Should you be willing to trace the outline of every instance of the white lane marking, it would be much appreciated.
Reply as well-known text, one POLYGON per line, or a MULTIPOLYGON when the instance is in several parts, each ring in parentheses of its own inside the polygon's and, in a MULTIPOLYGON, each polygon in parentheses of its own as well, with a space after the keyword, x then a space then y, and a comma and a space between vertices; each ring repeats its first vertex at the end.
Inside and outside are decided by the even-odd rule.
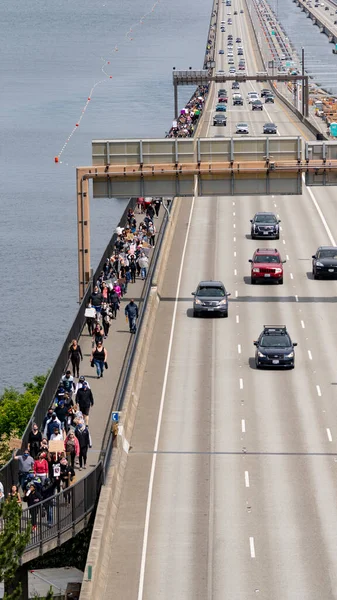
POLYGON ((329 428, 326 429, 326 430, 328 438, 329 441, 332 442, 332 436, 331 432, 329 428))
POLYGON ((239 291, 235 290, 235 297, 238 297, 238 292, 239 291))
POLYGON ((294 274, 290 273, 290 278, 293 279, 293 275, 294 274))
POLYGON ((255 550, 254 539, 255 538, 251 537, 249 539, 250 546, 250 550, 251 558, 255 558, 255 550))
POLYGON ((236 237, 234 235, 233 240, 235 243, 236 241, 236 237))
POLYGON ((279 227, 280 231, 284 230, 282 228, 282 226, 279 227))
POLYGON ((304 322, 302 319, 301 321, 301 326, 304 330, 305 326, 304 322))
POLYGON ((232 202, 233 206, 235 206, 235 201, 232 202))
POLYGON ((242 433, 245 433, 246 431, 245 421, 243 418, 241 421, 241 425, 242 433))
POLYGON ((236 323, 239 323, 239 315, 236 315, 236 323))
POLYGON ((138 600, 143 600, 146 559, 151 509, 152 500, 154 479, 156 466, 156 460, 162 421, 166 392, 173 342, 179 296, 186 250, 189 236, 195 200, 195 195, 192 201, 185 241, 183 249, 178 279, 176 293, 173 315, 165 368, 162 390, 158 416, 156 434, 149 483, 145 519, 143 540, 138 591, 138 600))
POLYGON ((286 260, 289 260, 289 256, 287 254, 286 256, 286 260))
POLYGON ((284 245, 286 243, 284 239, 282 241, 284 245))
POLYGON ((235 212, 233 212, 233 216, 235 216, 235 212))
POLYGON ((238 353, 241 354, 241 344, 238 344, 238 353))
POLYGON ((243 380, 241 377, 239 381, 240 389, 243 389, 243 380))
POLYGON ((236 277, 237 273, 237 269, 234 269, 234 274, 236 277))
POLYGON ((248 489, 250 486, 249 475, 248 471, 245 471, 245 485, 248 489))
POLYGON ((298 296, 299 295, 295 295, 295 299, 297 303, 299 301, 298 296))
POLYGON ((321 390, 319 385, 316 385, 316 388, 318 396, 321 397, 322 395, 321 390))
POLYGON ((234 223, 233 226, 234 230, 236 227, 236 225, 234 223))
POLYGON ((234 251, 234 257, 236 257, 236 251, 234 251))
MULTIPOLYGON (((320 207, 319 206, 317 201, 310 187, 305 186, 308 191, 314 205, 320 217, 322 222, 330 241, 333 246, 337 246, 334 238, 329 227, 320 207)), ((305 182, 305 176, 303 172, 302 177, 304 184, 305 182)))
POLYGON ((308 355, 310 360, 312 360, 312 354, 310 350, 308 350, 308 355))

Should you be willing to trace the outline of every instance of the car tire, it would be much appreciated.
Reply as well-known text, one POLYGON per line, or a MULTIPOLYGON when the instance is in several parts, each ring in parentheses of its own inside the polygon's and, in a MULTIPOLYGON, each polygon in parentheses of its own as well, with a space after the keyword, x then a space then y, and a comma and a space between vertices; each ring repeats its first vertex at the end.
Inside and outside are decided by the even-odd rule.
POLYGON ((251 284, 254 285, 256 284, 256 279, 255 279, 251 277, 251 284))
POLYGON ((255 363, 256 369, 260 369, 261 368, 258 362, 256 360, 255 363))
POLYGON ((313 276, 314 280, 318 280, 319 278, 316 272, 313 270, 313 276))
POLYGON ((283 276, 280 280, 279 278, 279 284, 282 285, 283 285, 283 276))
POLYGON ((251 239, 254 240, 257 238, 255 236, 252 232, 251 234, 251 239))
POLYGON ((223 313, 223 318, 228 318, 228 310, 227 312, 223 313))
POLYGON ((279 234, 274 238, 277 240, 281 239, 280 238, 280 235, 279 234))
POLYGON ((196 318, 200 315, 199 314, 198 312, 194 310, 193 313, 193 317, 196 318))

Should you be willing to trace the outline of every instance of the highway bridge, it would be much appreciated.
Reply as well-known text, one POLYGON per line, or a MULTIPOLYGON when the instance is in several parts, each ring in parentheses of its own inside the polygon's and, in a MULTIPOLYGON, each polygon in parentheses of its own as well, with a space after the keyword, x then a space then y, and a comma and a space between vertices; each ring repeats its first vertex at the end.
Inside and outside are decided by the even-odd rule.
POLYGON ((325 2, 320 2, 313 0, 312 1, 306 0, 293 0, 304 12, 308 18, 312 20, 314 25, 317 25, 322 33, 326 34, 331 42, 335 44, 337 43, 337 5, 333 2, 329 0, 325 2))
MULTIPOLYGON (((154 280, 152 290, 156 316, 146 353, 142 353, 143 379, 133 390, 134 409, 123 432, 121 477, 111 476, 101 495, 80 599, 110 598, 128 600, 161 600, 176 599, 211 600, 261 598, 329 600, 337 597, 336 519, 336 492, 337 430, 335 420, 336 382, 335 362, 337 323, 335 312, 337 285, 336 280, 313 280, 312 257, 319 245, 336 245, 337 233, 335 189, 303 187, 302 196, 193 197, 175 200, 171 238, 163 250, 160 277, 154 280), (295 370, 256 370, 254 343, 266 323, 286 325, 293 340, 297 342, 295 370), (193 318, 191 293, 202 279, 222 280, 231 293, 228 319, 193 318), (258 246, 277 248, 286 262, 283 285, 251 285, 249 260, 258 246), (252 241, 250 234, 250 220, 257 211, 273 211, 281 220, 281 235, 278 241, 252 241)), ((265 105, 262 111, 253 111, 247 101, 248 91, 261 91, 263 84, 248 82, 240 84, 244 106, 233 106, 231 89, 229 93, 226 128, 212 125, 219 84, 212 85, 198 136, 237 136, 236 124, 247 122, 250 136, 259 136, 266 121, 275 122, 280 136, 301 136, 308 141, 315 136, 281 101, 265 105)), ((217 26, 215 71, 227 70, 227 35, 233 33, 235 67, 238 63, 235 39, 242 39, 247 73, 261 72, 261 62, 245 1, 233 0, 231 8, 220 2, 217 26)))

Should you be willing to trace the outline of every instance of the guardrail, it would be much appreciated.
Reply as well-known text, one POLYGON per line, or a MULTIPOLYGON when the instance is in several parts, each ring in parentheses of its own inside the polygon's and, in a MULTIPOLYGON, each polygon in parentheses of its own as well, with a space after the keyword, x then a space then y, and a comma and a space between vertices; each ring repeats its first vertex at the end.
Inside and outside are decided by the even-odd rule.
MULTIPOLYGON (((81 303, 77 314, 67 336, 60 352, 48 377, 39 399, 34 409, 34 412, 28 424, 22 437, 22 449, 27 445, 28 437, 33 423, 36 422, 41 427, 44 418, 55 397, 58 386, 68 363, 68 351, 71 341, 79 338, 85 324, 85 309, 92 291, 92 282, 91 282, 81 303)), ((0 479, 4 486, 5 493, 8 493, 12 485, 17 483, 18 479, 18 462, 12 459, 0 469, 0 479)), ((114 233, 111 238, 104 252, 97 268, 92 279, 96 281, 98 277, 107 256, 111 255, 118 234, 114 233)), ((131 198, 120 220, 120 224, 123 228, 127 221, 127 214, 130 207, 134 208, 136 202, 136 198, 131 198)))
MULTIPOLYGON (((114 439, 110 419, 105 429, 98 463, 92 471, 83 479, 49 499, 45 500, 34 507, 37 529, 33 531, 22 558, 22 562, 25 563, 55 548, 74 536, 86 526, 90 516, 96 505, 101 487, 104 482, 113 447, 114 439)), ((144 285, 140 301, 140 311, 137 332, 135 336, 131 336, 115 394, 111 406, 111 410, 122 410, 125 390, 128 384, 128 377, 142 327, 144 312, 151 288, 153 275, 156 267, 168 221, 168 213, 166 210, 158 236, 147 278, 144 285)), ((25 509, 22 514, 21 529, 25 528, 32 515, 31 509, 25 509)), ((3 529, 3 523, 0 519, 0 533, 3 529)), ((101 269, 99 265, 96 274, 101 269)), ((104 253, 102 260, 106 257, 104 253)), ((16 479, 12 480, 16 483, 16 479)))

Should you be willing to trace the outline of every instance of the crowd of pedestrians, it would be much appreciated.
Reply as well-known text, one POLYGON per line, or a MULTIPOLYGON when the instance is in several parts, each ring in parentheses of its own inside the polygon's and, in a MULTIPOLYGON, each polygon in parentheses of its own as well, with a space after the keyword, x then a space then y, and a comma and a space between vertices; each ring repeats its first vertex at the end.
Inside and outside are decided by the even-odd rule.
POLYGON ((185 107, 185 108, 180 111, 180 114, 174 122, 170 131, 167 135, 167 137, 173 138, 180 137, 193 137, 198 121, 202 112, 209 89, 208 84, 203 86, 198 86, 195 92, 185 107))
MULTIPOLYGON (((69 346, 68 357, 70 366, 62 377, 55 396, 40 427, 34 423, 29 434, 27 445, 22 454, 17 453, 14 457, 18 464, 18 484, 13 486, 7 496, 7 500, 14 500, 19 503, 25 502, 29 509, 33 532, 43 517, 46 526, 52 527, 55 519, 55 503, 53 497, 57 492, 68 489, 75 479, 75 470, 86 469, 88 450, 92 445, 89 428, 90 411, 94 404, 94 395, 87 380, 84 375, 80 375, 81 367, 84 357, 78 340, 73 340, 69 346), (43 505, 38 506, 43 499, 43 505)), ((106 259, 101 273, 94 286, 86 312, 86 323, 88 332, 92 339, 92 348, 89 366, 96 368, 97 378, 102 378, 108 366, 108 352, 104 345, 109 333, 111 322, 116 319, 121 307, 121 300, 138 277, 142 280, 147 279, 150 249, 155 245, 156 228, 153 221, 159 216, 161 199, 138 198, 136 211, 141 215, 137 223, 135 211, 129 208, 126 228, 117 228, 117 237, 112 255, 106 259)), ((130 333, 135 333, 138 316, 138 306, 132 298, 125 306, 124 313, 129 326, 130 333)), ((6 499, 6 495, 2 483, 0 483, 0 503, 6 499)), ((64 493, 65 502, 70 502, 70 494, 64 493)))

